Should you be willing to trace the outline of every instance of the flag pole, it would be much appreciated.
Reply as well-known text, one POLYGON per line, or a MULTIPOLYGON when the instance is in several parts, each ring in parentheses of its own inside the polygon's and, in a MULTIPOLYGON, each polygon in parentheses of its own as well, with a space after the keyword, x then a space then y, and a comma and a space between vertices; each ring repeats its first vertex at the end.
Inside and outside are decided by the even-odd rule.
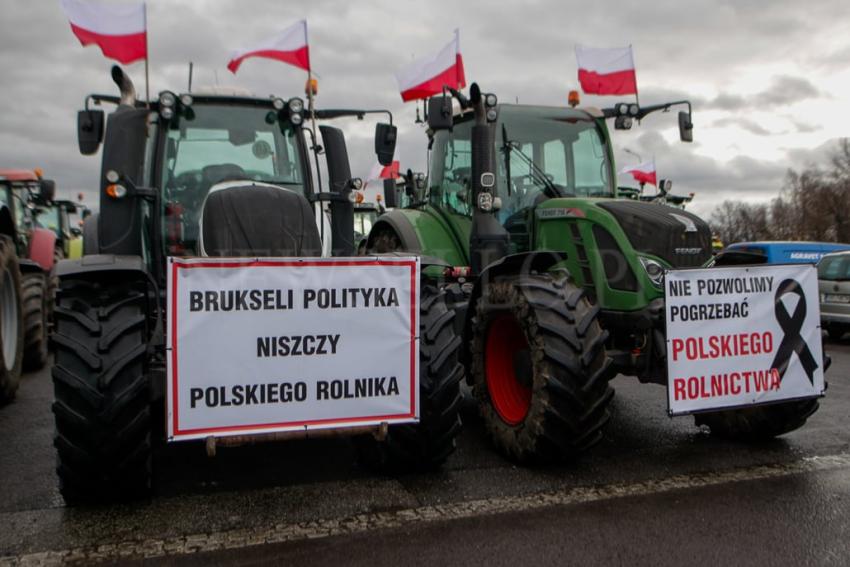
MULTIPOLYGON (((308 76, 306 92, 308 99, 308 111, 310 116, 312 137, 314 145, 318 145, 316 134, 316 119, 314 103, 313 83, 312 72, 312 65, 310 64, 308 58, 308 76)), ((304 36, 305 42, 309 51, 309 41, 307 23, 304 19, 304 36)))
MULTIPOLYGON (((634 58, 632 46, 633 45, 629 44, 629 51, 631 59, 634 76, 635 84, 635 90, 636 104, 640 109, 639 97, 639 93, 637 80, 636 75, 636 67, 634 63, 634 58)), ((640 120, 637 121, 640 123, 640 120)))
POLYGON ((149 48, 148 39, 147 16, 147 1, 143 5, 145 37, 145 83, 146 99, 148 107, 150 107, 149 76, 149 48))

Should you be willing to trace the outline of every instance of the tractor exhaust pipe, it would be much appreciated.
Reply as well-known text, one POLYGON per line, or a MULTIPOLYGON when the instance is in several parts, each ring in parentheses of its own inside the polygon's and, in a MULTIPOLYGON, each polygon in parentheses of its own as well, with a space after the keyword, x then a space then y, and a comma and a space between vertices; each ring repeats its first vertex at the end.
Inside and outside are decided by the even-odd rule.
POLYGON ((131 108, 135 108, 135 104, 137 99, 136 95, 136 91, 133 83, 129 77, 119 66, 115 65, 111 70, 112 79, 120 89, 120 96, 119 105, 124 106, 128 106, 131 108))
MULTIPOLYGON (((493 128, 493 119, 489 118, 485 102, 486 95, 481 92, 477 83, 472 83, 468 105, 474 109, 475 120, 471 133, 472 152, 471 169, 473 196, 473 216, 470 237, 470 259, 473 273, 480 274, 485 267, 507 255, 509 248, 509 235, 496 217, 496 197, 498 193, 496 185, 496 160, 493 128)), ((460 100, 462 105, 466 102, 465 98, 460 100)))

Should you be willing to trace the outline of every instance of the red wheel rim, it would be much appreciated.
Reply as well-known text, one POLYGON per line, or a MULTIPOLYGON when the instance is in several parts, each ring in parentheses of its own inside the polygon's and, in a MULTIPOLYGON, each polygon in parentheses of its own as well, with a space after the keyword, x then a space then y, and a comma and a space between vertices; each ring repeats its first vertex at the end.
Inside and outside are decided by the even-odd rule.
POLYGON ((485 368, 487 385, 491 401, 497 413, 503 421, 510 425, 517 425, 524 420, 529 410, 532 392, 530 387, 520 382, 517 377, 514 363, 515 357, 520 351, 527 350, 529 346, 522 329, 511 315, 502 315, 490 323, 487 336, 485 368))

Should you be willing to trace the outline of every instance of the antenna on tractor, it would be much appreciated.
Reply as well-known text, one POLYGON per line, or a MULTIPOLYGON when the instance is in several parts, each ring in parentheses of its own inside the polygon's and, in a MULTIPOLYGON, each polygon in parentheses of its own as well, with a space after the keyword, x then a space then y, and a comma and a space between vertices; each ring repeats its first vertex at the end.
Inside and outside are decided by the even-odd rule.
POLYGON ((191 93, 192 89, 193 69, 193 62, 190 61, 189 64, 188 85, 188 93, 191 93))

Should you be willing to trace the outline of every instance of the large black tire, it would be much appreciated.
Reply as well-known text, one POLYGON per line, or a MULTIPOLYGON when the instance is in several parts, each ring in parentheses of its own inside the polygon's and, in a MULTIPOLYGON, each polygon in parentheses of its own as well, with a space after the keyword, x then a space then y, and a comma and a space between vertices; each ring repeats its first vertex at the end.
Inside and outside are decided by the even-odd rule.
POLYGON ((819 408, 819 402, 815 399, 803 400, 750 407, 734 410, 702 413, 694 415, 696 426, 709 426, 712 434, 722 438, 739 441, 758 442, 765 441, 797 429, 804 425, 809 417, 819 408))
POLYGON ((473 392, 487 430, 495 445, 508 458, 521 462, 545 462, 576 456, 601 440, 603 427, 609 419, 608 405, 614 393, 609 385, 611 362, 605 351, 607 332, 602 329, 597 319, 599 309, 589 303, 582 290, 571 281, 564 271, 553 274, 527 275, 487 284, 474 308, 472 347, 472 368, 473 392))
POLYGON ((56 352, 53 370, 55 433, 54 442, 57 452, 57 470, 62 495, 68 503, 126 499, 148 495, 151 485, 151 387, 145 371, 146 349, 146 292, 144 284, 101 280, 97 281, 71 280, 61 282, 57 301, 54 343, 56 352))
POLYGON ((49 274, 47 289, 47 310, 49 326, 49 332, 52 333, 55 322, 54 314, 56 294, 58 290, 59 280, 57 273, 58 262, 64 259, 64 254, 61 248, 57 247, 54 254, 54 265, 49 274))
POLYGON ((836 342, 843 338, 847 331, 846 327, 840 326, 831 326, 827 328, 828 335, 830 339, 836 342))
POLYGON ((37 272, 23 275, 22 291, 23 295, 24 330, 24 351, 23 370, 29 372, 39 370, 45 366, 48 358, 48 338, 49 334, 48 303, 48 293, 47 280, 45 274, 37 272))
POLYGON ((432 286, 422 285, 420 307, 419 380, 420 422, 416 424, 390 426, 385 440, 379 442, 369 435, 358 440, 361 459, 368 467, 383 470, 432 470, 440 466, 455 449, 455 439, 461 428, 460 407, 461 403, 460 384, 463 374, 463 368, 459 361, 459 352, 461 341, 454 331, 454 312, 448 309, 445 300, 445 294, 432 286))
POLYGON ((21 276, 15 246, 10 237, 4 235, 0 237, 0 405, 13 399, 18 388, 22 371, 23 359, 24 332, 22 303, 21 276))

